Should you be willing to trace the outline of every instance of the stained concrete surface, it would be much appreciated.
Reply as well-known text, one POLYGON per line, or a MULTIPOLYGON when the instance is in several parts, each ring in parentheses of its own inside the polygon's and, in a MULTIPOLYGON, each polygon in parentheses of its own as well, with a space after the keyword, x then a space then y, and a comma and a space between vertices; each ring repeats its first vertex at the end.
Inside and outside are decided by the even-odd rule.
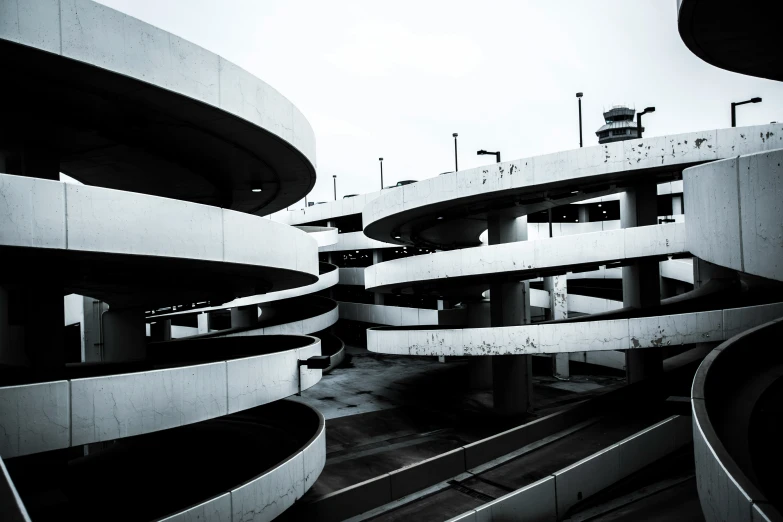
POLYGON ((346 346, 346 362, 324 377, 317 386, 294 398, 318 409, 327 418, 327 460, 325 469, 312 489, 306 494, 305 501, 441 454, 463 445, 495 434, 582 399, 602 388, 622 381, 621 377, 609 376, 575 375, 572 381, 565 383, 544 374, 551 361, 543 359, 534 377, 534 409, 527 416, 501 417, 492 412, 492 397, 489 391, 468 390, 467 359, 450 359, 445 364, 432 357, 393 356, 377 354, 355 346, 346 346))

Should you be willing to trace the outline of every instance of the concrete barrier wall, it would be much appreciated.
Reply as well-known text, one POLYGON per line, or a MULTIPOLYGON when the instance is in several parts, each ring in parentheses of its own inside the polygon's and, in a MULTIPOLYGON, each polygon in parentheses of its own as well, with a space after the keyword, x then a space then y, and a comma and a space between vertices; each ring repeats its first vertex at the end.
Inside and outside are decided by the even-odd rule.
POLYGON ((523 326, 419 330, 372 328, 367 330, 368 350, 381 353, 412 355, 469 356, 556 353, 626 350, 722 341, 737 333, 783 315, 783 302, 750 307, 658 316, 558 324, 535 324, 523 326))
POLYGON ((312 128, 300 111, 275 89, 229 61, 188 41, 142 21, 100 4, 83 0, 0 0, 0 11, 9 14, 0 21, 0 37, 143 81, 221 109, 260 127, 288 142, 306 156, 312 164, 316 164, 315 136, 312 128))
POLYGON ((298 360, 321 354, 321 345, 318 339, 308 346, 291 350, 240 359, 197 365, 106 376, 0 388, 0 456, 7 458, 158 431, 201 421, 269 403, 298 393, 300 372, 302 389, 310 388, 320 380, 322 371, 298 366, 298 360))
POLYGON ((687 252, 685 223, 670 223, 544 239, 535 241, 524 241, 440 252, 409 257, 383 262, 367 267, 365 271, 365 289, 372 290, 395 285, 414 284, 427 281, 459 277, 469 277, 511 272, 520 273, 520 279, 525 279, 525 274, 544 269, 562 269, 563 273, 573 270, 574 265, 600 264, 629 259, 680 254, 687 252))
POLYGON ((515 520, 536 521, 556 521, 565 518, 569 510, 579 502, 612 485, 691 442, 690 418, 681 416, 673 416, 627 438, 603 450, 536 482, 448 521, 481 522, 515 520))
MULTIPOLYGON (((697 486, 701 507, 707 522, 715 522, 728 520, 742 522, 771 521, 782 521, 783 517, 771 504, 766 497, 746 475, 723 444, 711 421, 707 407, 710 398, 706 392, 711 389, 715 392, 716 384, 707 385, 708 380, 717 379, 721 388, 726 387, 725 380, 720 380, 721 370, 731 372, 734 377, 739 370, 739 378, 758 378, 756 371, 742 370, 738 360, 754 356, 753 348, 769 349, 769 339, 778 338, 783 322, 782 318, 766 323, 735 336, 718 346, 705 357, 694 378, 691 394, 692 412, 692 424, 697 486)), ((757 364, 776 364, 777 359, 756 359, 757 364)), ((749 315, 754 310, 745 310, 749 315)), ((719 402, 716 408, 721 407, 719 402)))
POLYGON ((318 413, 320 421, 316 434, 306 445, 293 455, 273 468, 239 486, 202 503, 161 519, 160 522, 228 521, 233 522, 242 522, 250 520, 254 522, 265 522, 273 520, 287 509, 311 487, 323 469, 326 455, 325 432, 325 422, 322 416, 318 413))
POLYGON ((377 249, 390 248, 403 248, 398 245, 375 240, 368 237, 361 231, 338 234, 338 240, 333 244, 321 247, 318 251, 323 252, 335 252, 355 250, 377 249))
POLYGON ((92 186, 68 184, 56 181, 0 174, 0 214, 7 216, 0 224, 0 245, 106 253, 154 256, 245 264, 286 269, 318 275, 317 244, 308 234, 261 217, 190 202, 92 186), (292 248, 270 249, 267 245, 286 243, 292 248))
MULTIPOLYGON (((714 264, 779 281, 783 280, 783 244, 780 240, 780 224, 783 220, 783 207, 780 202, 783 191, 783 149, 741 156, 687 169, 683 173, 689 219, 686 223, 689 249, 695 255, 714 264)), ((774 133, 768 132, 767 141, 780 143, 779 137, 771 138, 774 133)))

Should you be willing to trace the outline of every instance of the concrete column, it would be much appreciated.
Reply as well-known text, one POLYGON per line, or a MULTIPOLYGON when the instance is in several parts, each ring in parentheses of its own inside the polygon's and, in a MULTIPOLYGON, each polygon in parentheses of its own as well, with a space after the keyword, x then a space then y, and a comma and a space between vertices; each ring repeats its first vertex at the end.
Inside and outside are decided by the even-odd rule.
POLYGON ((672 195, 672 215, 683 215, 683 198, 682 194, 672 195))
MULTIPOLYGON (((548 320, 559 320, 568 318, 567 305, 567 278, 564 273, 563 275, 544 277, 544 289, 549 292, 549 305, 548 320)), ((560 379, 567 379, 570 377, 569 358, 569 353, 552 354, 552 362, 553 376, 560 379)))
MULTIPOLYGON (((492 370, 492 362, 493 356, 473 356, 468 359, 469 369, 469 385, 471 389, 488 389, 492 388, 493 379, 492 370)), ((483 301, 471 302, 466 303, 466 309, 467 328, 473 328, 490 327, 490 302, 487 300, 483 301)))
POLYGON ((198 327, 198 334, 204 334, 209 332, 210 326, 210 317, 209 312, 204 312, 197 315, 198 327))
POLYGON ((250 327, 258 323, 258 305, 250 305, 248 306, 243 306, 230 309, 231 328, 235 328, 250 327))
MULTIPOLYGON (((646 308, 660 306, 660 270, 658 261, 648 261, 642 260, 622 268, 623 303, 624 307, 646 308)), ((657 185, 652 182, 631 188, 621 195, 620 202, 621 228, 627 228, 657 224, 657 185)), ((626 351, 626 372, 628 384, 662 373, 662 351, 659 347, 626 351)))
POLYGON ((107 303, 88 297, 83 297, 84 303, 84 345, 83 362, 101 362, 102 356, 103 322, 102 318, 104 314, 109 309, 107 303))
POLYGON ((134 308, 116 309, 110 308, 103 316, 104 343, 102 361, 107 362, 116 362, 136 360, 143 360, 146 356, 146 325, 144 309, 134 308))
MULTIPOLYGON (((373 256, 372 261, 373 265, 377 264, 383 261, 383 249, 373 249, 372 257, 373 256)), ((385 294, 376 292, 372 295, 374 295, 374 305, 385 305, 385 294)))
POLYGON ((578 220, 580 223, 584 223, 589 222, 589 210, 587 205, 579 205, 578 210, 578 220))
POLYGON ((166 341, 171 341, 171 319, 159 319, 151 324, 150 332, 151 341, 155 342, 166 341))
MULTIPOLYGON (((530 355, 504 355, 492 357, 493 377, 493 398, 495 410, 499 413, 512 415, 525 413, 531 405, 532 385, 532 363, 530 355)), ((511 282, 490 284, 490 321, 492 327, 523 325, 530 323, 530 307, 529 282, 511 282)), ((488 237, 490 245, 527 240, 527 217, 518 218, 495 215, 489 218, 488 237)))

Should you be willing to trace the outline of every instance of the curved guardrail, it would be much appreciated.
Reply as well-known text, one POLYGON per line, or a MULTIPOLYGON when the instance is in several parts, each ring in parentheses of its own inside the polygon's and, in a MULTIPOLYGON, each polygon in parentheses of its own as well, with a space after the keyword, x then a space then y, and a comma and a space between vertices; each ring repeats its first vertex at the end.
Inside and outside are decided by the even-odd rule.
MULTIPOLYGON (((780 502, 780 491, 775 489, 762 491, 763 484, 757 482, 758 470, 754 467, 753 450, 750 446, 751 419, 755 412, 759 398, 777 380, 783 378, 783 358, 778 350, 769 350, 770 344, 783 335, 783 317, 745 331, 729 339, 717 347, 704 359, 695 376, 691 392, 693 415, 694 448, 698 490, 703 512, 707 521, 783 520, 772 500, 780 502)), ((765 454, 759 457, 767 461, 779 461, 779 455, 765 454)), ((777 447, 763 449, 780 452, 777 447)))

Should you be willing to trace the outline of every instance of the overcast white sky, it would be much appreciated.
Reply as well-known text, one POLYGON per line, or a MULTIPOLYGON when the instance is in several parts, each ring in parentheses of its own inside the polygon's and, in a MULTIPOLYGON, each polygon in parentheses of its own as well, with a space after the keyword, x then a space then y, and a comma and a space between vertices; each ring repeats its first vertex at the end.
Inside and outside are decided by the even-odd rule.
POLYGON ((726 72, 704 63, 684 47, 677 31, 675 0, 436 1, 432 0, 100 0, 107 5, 180 36, 225 57, 275 87, 304 113, 316 132, 318 180, 309 200, 332 200, 332 174, 338 175, 338 196, 376 190, 380 187, 378 157, 384 157, 384 184, 389 185, 405 179, 424 179, 454 168, 452 132, 459 132, 460 170, 492 162, 493 156, 476 156, 477 149, 500 150, 504 161, 579 147, 576 91, 583 91, 584 146, 597 145, 596 129, 602 124, 602 109, 624 102, 638 109, 654 104, 658 112, 645 117, 646 136, 730 127, 730 102, 761 96, 764 102, 738 108, 738 126, 783 121, 783 88, 780 83, 726 72))

